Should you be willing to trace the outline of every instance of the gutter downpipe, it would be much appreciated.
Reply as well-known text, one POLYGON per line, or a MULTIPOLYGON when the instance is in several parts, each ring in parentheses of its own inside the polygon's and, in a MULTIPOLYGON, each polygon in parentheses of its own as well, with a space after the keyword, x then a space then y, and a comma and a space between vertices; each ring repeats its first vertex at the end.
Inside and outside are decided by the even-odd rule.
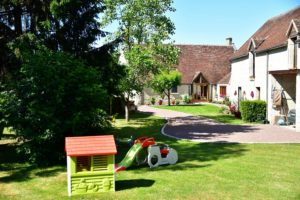
POLYGON ((266 109, 266 118, 268 121, 268 112, 269 104, 268 106, 269 100, 269 89, 268 91, 269 83, 268 81, 269 77, 268 79, 269 72, 268 74, 269 70, 269 53, 267 50, 266 55, 266 60, 267 58, 266 63, 266 100, 267 104, 266 109))

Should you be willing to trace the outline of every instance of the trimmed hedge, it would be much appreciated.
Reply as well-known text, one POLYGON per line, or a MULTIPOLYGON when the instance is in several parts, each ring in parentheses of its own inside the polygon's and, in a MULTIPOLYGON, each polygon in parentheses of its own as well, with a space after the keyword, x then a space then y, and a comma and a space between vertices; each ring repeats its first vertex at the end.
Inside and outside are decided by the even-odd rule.
POLYGON ((244 100, 246 101, 241 101, 240 105, 241 115, 243 120, 245 121, 252 122, 256 122, 265 120, 266 116, 266 107, 267 105, 265 101, 259 100, 254 100, 252 101, 248 100, 244 100))

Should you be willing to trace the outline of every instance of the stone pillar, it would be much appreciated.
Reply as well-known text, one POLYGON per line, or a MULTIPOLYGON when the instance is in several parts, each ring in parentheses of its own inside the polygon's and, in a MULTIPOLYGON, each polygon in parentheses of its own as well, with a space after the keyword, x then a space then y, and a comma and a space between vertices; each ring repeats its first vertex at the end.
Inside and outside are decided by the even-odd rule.
POLYGON ((300 71, 298 71, 296 78, 296 132, 300 132, 300 71))

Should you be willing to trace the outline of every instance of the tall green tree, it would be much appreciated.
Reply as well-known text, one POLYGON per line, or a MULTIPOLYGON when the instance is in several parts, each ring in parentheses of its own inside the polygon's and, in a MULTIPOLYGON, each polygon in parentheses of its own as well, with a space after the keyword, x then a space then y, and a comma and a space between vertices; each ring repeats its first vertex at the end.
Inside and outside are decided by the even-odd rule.
POLYGON ((167 96, 168 100, 168 104, 170 107, 170 92, 172 88, 177 86, 180 84, 181 80, 181 75, 179 71, 173 70, 174 71, 167 72, 165 71, 158 74, 154 77, 150 85, 151 85, 152 89, 160 94, 164 94, 167 96))
POLYGON ((166 15, 167 12, 174 12, 175 10, 172 6, 173 0, 103 0, 106 7, 102 21, 102 25, 105 26, 115 21, 117 21, 119 25, 114 35, 116 37, 121 37, 123 40, 122 52, 126 60, 126 75, 122 81, 121 87, 124 93, 125 111, 125 117, 127 122, 129 119, 129 114, 128 110, 129 102, 129 97, 133 95, 133 91, 141 92, 147 82, 152 78, 154 74, 159 73, 162 60, 157 47, 167 50, 169 45, 163 44, 163 42, 170 39, 170 35, 174 34, 175 27, 171 20, 166 15))
POLYGON ((3 123, 13 127, 16 131, 18 136, 25 142, 21 149, 28 154, 32 161, 47 157, 46 161, 56 161, 64 155, 63 144, 65 136, 80 135, 98 133, 107 125, 106 115, 104 111, 108 110, 108 95, 115 95, 119 93, 118 87, 120 78, 124 74, 123 69, 118 65, 113 56, 117 41, 106 45, 100 48, 96 48, 92 45, 97 39, 101 39, 106 34, 99 28, 98 17, 105 8, 101 0, 2 0, 0 4, 0 57, 1 77, 0 90, 1 96, 0 117, 5 120, 0 122, 0 130, 3 123))

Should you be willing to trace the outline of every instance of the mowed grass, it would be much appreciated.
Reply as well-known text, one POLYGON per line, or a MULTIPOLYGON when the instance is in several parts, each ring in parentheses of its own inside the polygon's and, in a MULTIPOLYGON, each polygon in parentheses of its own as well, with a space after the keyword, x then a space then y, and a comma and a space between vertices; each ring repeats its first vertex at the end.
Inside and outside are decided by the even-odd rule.
POLYGON ((182 112, 198 116, 201 116, 216 120, 216 121, 228 124, 245 124, 245 122, 241 119, 236 118, 232 115, 229 115, 221 113, 220 110, 221 108, 218 106, 207 104, 199 104, 197 105, 180 105, 164 106, 166 105, 160 106, 154 106, 154 107, 162 109, 172 110, 175 111, 182 112))
MULTIPOLYGON (((193 200, 198 199, 280 199, 300 199, 300 174, 299 170, 300 162, 300 145, 296 144, 230 144, 200 143, 171 139, 160 134, 160 130, 165 121, 160 118, 140 114, 132 115, 128 124, 122 119, 118 119, 115 125, 117 127, 111 133, 115 134, 119 139, 144 136, 155 137, 156 141, 168 144, 179 152, 179 160, 177 164, 162 166, 152 169, 147 166, 134 166, 125 171, 120 172, 116 174, 116 183, 117 191, 113 193, 94 194, 83 196, 75 196, 70 199, 118 199, 122 200, 147 199, 179 199, 193 200)), ((58 166, 46 168, 38 168, 22 162, 22 158, 15 157, 15 149, 13 144, 3 142, 0 146, 0 199, 68 199, 67 192, 66 170, 65 166, 58 166)), ((130 147, 124 142, 118 145, 117 163, 121 160, 130 147)))

